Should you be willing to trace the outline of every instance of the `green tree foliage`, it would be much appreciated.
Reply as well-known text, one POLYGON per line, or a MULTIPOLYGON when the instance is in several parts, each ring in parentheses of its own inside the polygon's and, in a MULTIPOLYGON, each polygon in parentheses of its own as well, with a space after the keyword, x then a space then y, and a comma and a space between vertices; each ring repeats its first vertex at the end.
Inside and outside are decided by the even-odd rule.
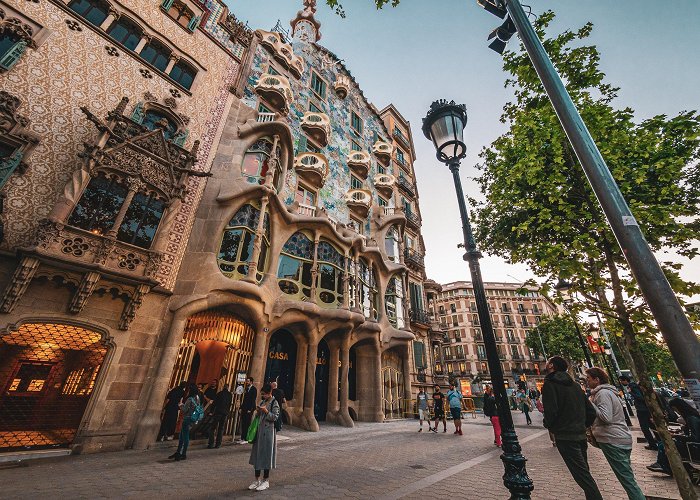
POLYGON ((538 354, 549 356, 560 355, 572 361, 579 361, 586 358, 585 357, 581 347, 574 324, 570 317, 557 315, 558 316, 545 317, 538 326, 530 330, 526 338, 526 345, 538 354), (545 352, 541 351, 544 347, 545 352))
MULTIPOLYGON (((345 12, 340 1, 338 0, 326 0, 326 3, 340 16, 344 18, 345 16, 345 12)), ((374 0, 377 9, 382 9, 385 5, 390 4, 393 8, 400 4, 400 0, 374 0)))

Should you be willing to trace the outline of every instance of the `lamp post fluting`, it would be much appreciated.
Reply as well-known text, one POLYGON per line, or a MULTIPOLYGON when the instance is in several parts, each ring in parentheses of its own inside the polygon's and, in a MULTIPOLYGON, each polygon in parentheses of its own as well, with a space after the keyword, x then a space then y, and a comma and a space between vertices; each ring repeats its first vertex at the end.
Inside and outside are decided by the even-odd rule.
POLYGON ((514 427, 503 375, 481 273, 479 260, 482 255, 477 248, 468 216, 465 199, 459 174, 460 161, 466 156, 466 146, 463 141, 463 131, 467 121, 466 106, 443 100, 433 102, 427 115, 424 119, 422 129, 426 137, 434 142, 437 152, 437 159, 448 166, 452 174, 458 201, 463 233, 465 251, 464 258, 469 264, 476 305, 484 342, 491 379, 497 404, 502 432, 502 460, 504 464, 503 482, 511 494, 511 500, 530 499, 530 492, 535 488, 526 471, 526 459, 523 455, 514 427))

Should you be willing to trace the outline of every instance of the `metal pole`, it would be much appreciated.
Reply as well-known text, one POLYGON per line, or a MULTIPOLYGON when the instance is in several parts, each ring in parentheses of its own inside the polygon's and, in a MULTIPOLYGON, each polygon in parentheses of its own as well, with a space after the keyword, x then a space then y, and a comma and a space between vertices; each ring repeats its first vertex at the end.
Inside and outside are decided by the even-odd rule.
POLYGON ((518 0, 505 0, 506 7, 537 73, 541 80, 555 111, 600 204, 650 310, 653 315, 696 405, 700 410, 700 343, 674 292, 652 252, 624 198, 550 59, 518 0))
POLYGON ((459 209, 463 227, 464 242, 466 251, 464 258, 469 264, 473 288, 492 382, 499 413, 499 417, 502 430, 502 452, 501 459, 504 464, 505 472, 503 476, 503 483, 511 494, 511 500, 521 500, 530 499, 530 493, 534 488, 533 482, 528 476, 525 464, 527 460, 522 454, 522 450, 515 431, 504 382, 503 370, 500 362, 490 314, 481 273, 479 260, 482 255, 476 246, 466 207, 465 199, 459 174, 459 160, 449 164, 453 178, 458 199, 459 209))

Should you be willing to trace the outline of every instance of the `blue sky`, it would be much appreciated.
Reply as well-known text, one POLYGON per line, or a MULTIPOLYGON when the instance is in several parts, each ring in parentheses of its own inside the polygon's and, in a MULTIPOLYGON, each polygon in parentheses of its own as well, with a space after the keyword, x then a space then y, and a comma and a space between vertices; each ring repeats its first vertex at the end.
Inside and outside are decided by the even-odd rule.
MULTIPOLYGON (((411 123, 418 159, 415 165, 423 220, 423 233, 427 249, 426 268, 429 277, 439 282, 469 279, 469 272, 456 245, 461 241, 461 227, 449 171, 435 160, 433 147, 420 133, 421 120, 433 99, 446 98, 466 103, 470 121, 465 131, 469 152, 462 164, 462 176, 467 194, 476 195, 473 166, 478 160, 478 152, 506 130, 498 118, 511 93, 503 87, 505 77, 499 55, 487 48, 486 36, 501 21, 478 7, 475 0, 403 0, 398 7, 376 11, 371 0, 342 0, 347 16, 343 20, 320 0, 316 18, 321 22, 322 44, 343 59, 367 97, 380 109, 391 101, 411 123)), ((638 119, 700 108, 700 58, 697 54, 700 44, 700 0, 530 0, 533 12, 538 14, 550 8, 558 14, 552 29, 578 28, 590 20, 596 26, 589 42, 597 44, 602 55, 601 67, 608 77, 608 82, 621 88, 616 106, 634 108, 638 119)), ((271 29, 279 19, 286 28, 302 5, 302 0, 227 0, 231 12, 254 28, 271 29)), ((485 281, 507 281, 524 280, 534 276, 525 266, 509 266, 498 258, 486 256, 481 263, 485 281)), ((700 281, 700 261, 685 263, 684 276, 700 281)))

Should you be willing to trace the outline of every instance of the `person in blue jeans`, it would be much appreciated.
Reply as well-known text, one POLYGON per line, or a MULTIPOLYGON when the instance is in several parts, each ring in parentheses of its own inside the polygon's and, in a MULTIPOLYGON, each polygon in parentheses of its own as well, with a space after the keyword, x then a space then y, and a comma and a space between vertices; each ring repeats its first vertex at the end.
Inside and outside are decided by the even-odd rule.
POLYGON ((461 424, 461 408, 462 394, 457 390, 455 381, 453 382, 450 389, 447 394, 447 398, 449 403, 450 410, 456 430, 455 430, 454 434, 462 435, 461 424))
POLYGON ((190 438, 190 430, 192 423, 192 415, 196 407, 201 404, 201 396, 198 388, 196 384, 192 383, 189 386, 188 393, 185 398, 185 402, 182 404, 181 411, 183 415, 183 421, 181 430, 179 436, 178 450, 167 458, 178 461, 185 460, 190 438))

